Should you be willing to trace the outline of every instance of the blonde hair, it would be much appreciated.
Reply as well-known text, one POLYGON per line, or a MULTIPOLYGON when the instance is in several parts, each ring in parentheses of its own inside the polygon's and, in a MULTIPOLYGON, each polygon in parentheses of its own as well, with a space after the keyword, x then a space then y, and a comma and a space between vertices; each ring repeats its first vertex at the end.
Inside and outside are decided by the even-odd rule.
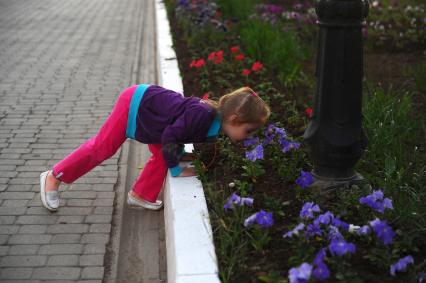
POLYGON ((265 103, 263 99, 258 96, 250 87, 242 87, 230 93, 224 95, 220 98, 218 102, 211 100, 206 100, 206 102, 216 109, 221 116, 225 120, 235 113, 238 117, 237 122, 241 124, 245 123, 264 124, 268 119, 270 115, 270 110, 269 106, 265 103))

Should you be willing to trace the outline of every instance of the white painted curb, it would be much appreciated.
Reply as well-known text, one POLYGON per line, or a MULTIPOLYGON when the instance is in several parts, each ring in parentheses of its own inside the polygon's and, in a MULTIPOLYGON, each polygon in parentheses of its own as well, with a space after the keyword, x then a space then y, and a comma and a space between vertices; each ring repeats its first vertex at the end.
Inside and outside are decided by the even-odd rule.
MULTIPOLYGON (((165 208, 164 209, 167 258, 167 277, 169 283, 219 283, 218 268, 210 222, 205 197, 201 183, 196 177, 174 178, 168 173, 165 186, 164 195, 165 208)), ((155 0, 157 45, 158 75, 158 84, 183 94, 183 86, 173 45, 165 5, 161 0, 155 0)), ((186 145, 186 151, 192 151, 192 145, 186 145)))

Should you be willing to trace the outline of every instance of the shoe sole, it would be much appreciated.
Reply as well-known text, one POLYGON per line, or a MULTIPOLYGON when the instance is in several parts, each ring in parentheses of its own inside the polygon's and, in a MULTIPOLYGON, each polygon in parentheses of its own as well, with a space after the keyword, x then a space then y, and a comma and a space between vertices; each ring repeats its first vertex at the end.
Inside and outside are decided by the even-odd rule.
POLYGON ((49 210, 50 211, 57 211, 57 208, 53 208, 48 205, 46 199, 45 185, 48 173, 50 172, 48 171, 47 171, 40 174, 40 195, 43 206, 49 210))
POLYGON ((130 208, 135 209, 142 209, 153 210, 157 211, 162 209, 163 208, 163 204, 162 204, 159 206, 152 205, 150 204, 146 204, 139 200, 138 200, 132 196, 131 197, 130 191, 128 194, 127 203, 130 208), (131 202, 132 200, 133 202, 133 203, 131 202))

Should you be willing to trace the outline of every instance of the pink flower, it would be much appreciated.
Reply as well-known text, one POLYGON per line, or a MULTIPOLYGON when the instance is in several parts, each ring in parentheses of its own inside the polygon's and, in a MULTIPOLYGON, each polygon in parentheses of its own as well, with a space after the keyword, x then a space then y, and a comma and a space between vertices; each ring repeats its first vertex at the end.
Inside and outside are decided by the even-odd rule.
POLYGON ((313 109, 310 107, 309 107, 305 109, 305 112, 308 117, 311 118, 313 113, 313 109))
POLYGON ((208 57, 209 62, 210 61, 214 61, 215 64, 219 64, 222 63, 223 59, 223 52, 222 50, 218 50, 220 51, 210 53, 208 57))
POLYGON ((214 60, 216 56, 216 52, 211 52, 208 56, 208 60, 210 61, 214 60))
POLYGON ((248 76, 251 72, 252 71, 248 69, 244 69, 242 72, 242 73, 244 76, 248 76))
POLYGON ((199 68, 205 65, 205 63, 204 59, 198 59, 200 60, 195 60, 191 61, 190 66, 191 68, 196 67, 194 68, 199 68))
POLYGON ((235 60, 240 61, 244 60, 245 56, 242 54, 238 54, 240 55, 235 56, 235 60))
POLYGON ((208 100, 209 98, 209 93, 207 92, 203 94, 202 99, 203 100, 208 100))
POLYGON ((240 50, 238 46, 234 46, 230 48, 230 51, 233 53, 238 53, 240 50))
POLYGON ((205 60, 203 59, 199 59, 196 63, 195 67, 199 68, 205 65, 205 60))
POLYGON ((257 61, 258 62, 254 62, 252 66, 252 71, 256 72, 261 70, 262 68, 263 70, 263 64, 257 61))

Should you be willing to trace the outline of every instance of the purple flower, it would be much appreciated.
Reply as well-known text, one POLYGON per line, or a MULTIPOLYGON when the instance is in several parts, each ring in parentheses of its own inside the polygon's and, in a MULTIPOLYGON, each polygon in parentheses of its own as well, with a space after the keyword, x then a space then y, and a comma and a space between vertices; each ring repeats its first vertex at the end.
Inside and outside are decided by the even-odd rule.
POLYGON ((331 223, 331 222, 334 218, 334 216, 332 212, 328 211, 326 213, 319 215, 317 219, 315 221, 319 222, 321 224, 327 225, 331 223))
POLYGON ((302 17, 300 13, 296 12, 290 12, 286 15, 287 17, 287 19, 293 19, 297 21, 301 19, 302 17))
POLYGON ((413 264, 414 262, 414 260, 412 256, 410 255, 400 259, 394 264, 390 266, 390 274, 393 276, 395 276, 395 272, 398 271, 405 272, 408 264, 413 264))
POLYGON ((283 7, 282 7, 278 5, 268 4, 270 5, 265 5, 267 6, 267 10, 271 13, 275 14, 279 14, 283 12, 284 11, 283 7))
POLYGON ((322 248, 317 254, 314 260, 314 263, 317 264, 320 262, 323 262, 325 257, 326 257, 326 249, 324 248, 322 248))
POLYGON ((328 239, 329 241, 338 240, 344 240, 344 239, 343 235, 342 235, 337 227, 330 225, 329 228, 328 239))
POLYGON ((282 128, 276 127, 275 125, 274 129, 276 133, 277 133, 279 137, 284 138, 286 138, 287 135, 284 129, 282 128))
POLYGON ((367 225, 365 225, 361 227, 357 232, 358 235, 365 235, 370 233, 370 227, 367 225))
POLYGON ((322 232, 321 228, 318 223, 312 223, 314 224, 309 224, 308 226, 305 234, 307 237, 308 238, 315 236, 322 236, 323 230, 322 232))
POLYGON ((257 213, 255 213, 253 214, 247 218, 246 218, 244 222, 244 226, 247 227, 252 225, 256 223, 257 213))
POLYGON ((256 5, 255 7, 258 13, 265 13, 280 14, 284 11, 283 7, 279 6, 280 5, 266 4, 258 4, 260 5, 256 5))
POLYGON ((263 146, 261 145, 257 145, 253 150, 249 151, 246 152, 246 158, 252 161, 256 161, 258 159, 263 159, 263 146))
POLYGON ((177 4, 177 6, 181 6, 180 5, 184 6, 188 6, 189 5, 189 1, 187 0, 179 0, 177 4))
POLYGON ((263 140, 263 145, 267 145, 270 144, 275 136, 275 132, 274 130, 275 126, 274 124, 270 124, 267 128, 264 133, 265 137, 264 142, 263 140))
POLYGON ((234 193, 228 198, 228 199, 224 206, 224 209, 227 210, 233 208, 233 204, 238 202, 240 201, 240 197, 234 193))
POLYGON ((348 231, 350 226, 349 224, 337 217, 335 217, 332 221, 332 225, 336 226, 336 227, 344 229, 346 231, 348 231))
MULTIPOLYGON (((423 271, 419 273, 418 278, 418 282, 421 283, 426 279, 426 273, 423 271)), ((425 19, 425 24, 426 22, 426 17, 425 19)))
POLYGON ((234 193, 228 198, 228 199, 225 205, 224 204, 224 209, 226 210, 234 208, 234 204, 241 206, 246 205, 250 206, 253 205, 253 198, 241 197, 234 193))
POLYGON ((273 217, 273 216, 272 212, 266 212, 262 210, 257 214, 257 223, 264 228, 266 228, 271 226, 274 224, 273 217))
POLYGON ((245 197, 241 197, 241 200, 239 204, 241 206, 243 205, 252 206, 254 201, 253 198, 245 197))
POLYGON ((259 138, 257 137, 253 137, 255 138, 248 138, 243 141, 244 147, 252 146, 255 145, 259 144, 259 138))
POLYGON ((384 208, 393 209, 393 207, 392 200, 388 198, 386 198, 383 200, 383 204, 384 208))
POLYGON ((356 248, 355 249, 355 245, 353 243, 349 243, 343 240, 332 240, 329 246, 329 249, 332 255, 342 256, 348 253, 354 253, 356 248))
POLYGON ((302 263, 299 267, 295 268, 291 268, 289 271, 289 276, 288 276, 290 283, 307 283, 310 278, 312 271, 312 265, 309 264, 305 262, 306 263, 302 263))
POLYGON ((282 236, 285 238, 289 238, 293 236, 294 235, 298 235, 299 233, 299 231, 303 230, 305 226, 303 223, 299 223, 294 229, 289 231, 285 234, 282 236))
POLYGON ((265 140, 263 141, 263 145, 266 145, 271 143, 274 138, 278 135, 280 139, 284 139, 288 136, 283 128, 276 127, 274 124, 270 124, 267 128, 264 133, 265 135, 265 140))
POLYGON ((378 237, 382 240, 385 245, 391 244, 395 235, 395 233, 392 228, 388 225, 386 221, 382 221, 378 219, 375 220, 370 222, 370 224, 377 236, 378 237))
POLYGON ((291 142, 283 138, 284 139, 280 139, 279 144, 280 142, 281 148, 283 153, 285 153, 293 149, 299 149, 300 147, 300 143, 295 142, 291 142))
POLYGON ((320 207, 312 202, 308 202, 304 204, 300 213, 300 217, 305 218, 314 218, 314 216, 313 212, 320 212, 320 207))
POLYGON ((254 214, 247 218, 244 222, 244 226, 247 227, 252 225, 256 223, 260 225, 261 227, 266 228, 267 228, 273 225, 274 223, 273 218, 273 214, 271 213, 266 212, 262 210, 254 214))
POLYGON ((319 281, 323 281, 330 277, 330 272, 327 266, 323 261, 317 263, 315 268, 313 271, 313 277, 319 281))
POLYGON ((302 189, 306 188, 312 184, 314 180, 312 175, 310 172, 306 172, 302 170, 301 169, 301 173, 298 179, 295 180, 296 184, 300 186, 302 189))
POLYGON ((359 200, 360 203, 366 205, 370 206, 374 210, 383 214, 385 209, 385 208, 392 209, 393 209, 392 200, 388 198, 383 199, 384 196, 382 191, 380 190, 375 190, 377 191, 373 191, 373 193, 365 197, 361 197, 359 200))

